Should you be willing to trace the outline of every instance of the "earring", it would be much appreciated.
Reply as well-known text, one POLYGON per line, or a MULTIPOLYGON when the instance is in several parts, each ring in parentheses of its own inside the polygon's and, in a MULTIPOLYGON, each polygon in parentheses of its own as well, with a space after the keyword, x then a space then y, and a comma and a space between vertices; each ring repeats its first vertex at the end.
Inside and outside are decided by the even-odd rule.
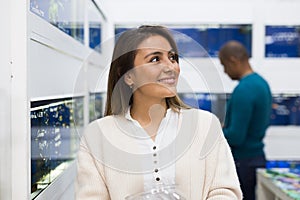
POLYGON ((133 85, 129 85, 130 89, 134 88, 133 87, 133 85))

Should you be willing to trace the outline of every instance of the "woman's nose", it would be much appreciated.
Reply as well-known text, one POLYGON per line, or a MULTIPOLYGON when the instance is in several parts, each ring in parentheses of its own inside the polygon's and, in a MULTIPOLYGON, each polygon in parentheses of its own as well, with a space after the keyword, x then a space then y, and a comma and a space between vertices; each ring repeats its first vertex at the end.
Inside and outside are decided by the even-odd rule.
POLYGON ((175 69, 176 61, 172 62, 174 61, 172 61, 168 58, 169 59, 165 59, 163 63, 164 70, 167 71, 174 70, 175 69))

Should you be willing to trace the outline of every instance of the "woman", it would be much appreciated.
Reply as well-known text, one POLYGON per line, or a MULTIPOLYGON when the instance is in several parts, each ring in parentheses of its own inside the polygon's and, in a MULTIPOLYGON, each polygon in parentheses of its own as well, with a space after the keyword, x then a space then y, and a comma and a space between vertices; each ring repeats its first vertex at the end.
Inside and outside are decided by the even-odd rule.
POLYGON ((178 52, 175 41, 166 28, 159 26, 142 26, 136 29, 128 30, 121 35, 115 46, 109 73, 105 117, 89 124, 82 139, 78 156, 78 174, 76 184, 76 199, 113 199, 118 200, 125 199, 127 196, 152 189, 162 185, 176 185, 176 191, 186 199, 241 199, 241 192, 232 156, 228 145, 222 133, 221 127, 216 117, 210 113, 195 109, 189 109, 179 98, 176 93, 176 87, 180 71, 178 52))

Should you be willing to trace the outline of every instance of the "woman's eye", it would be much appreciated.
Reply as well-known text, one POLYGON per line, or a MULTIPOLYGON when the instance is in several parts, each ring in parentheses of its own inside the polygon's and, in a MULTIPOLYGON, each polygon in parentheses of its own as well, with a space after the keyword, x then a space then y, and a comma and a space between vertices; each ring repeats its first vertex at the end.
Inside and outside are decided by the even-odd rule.
POLYGON ((173 61, 176 61, 177 63, 177 58, 176 54, 170 54, 169 59, 173 61))
POLYGON ((150 62, 158 62, 159 61, 159 57, 157 56, 156 56, 152 58, 151 57, 150 62))

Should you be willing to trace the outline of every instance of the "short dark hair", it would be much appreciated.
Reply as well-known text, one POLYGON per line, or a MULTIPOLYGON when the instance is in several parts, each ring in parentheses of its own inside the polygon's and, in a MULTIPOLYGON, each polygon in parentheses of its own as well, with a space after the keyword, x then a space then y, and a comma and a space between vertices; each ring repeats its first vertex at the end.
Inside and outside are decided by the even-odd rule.
POLYGON ((219 57, 222 59, 226 59, 225 60, 230 58, 230 56, 233 56, 238 59, 242 61, 245 61, 249 59, 249 56, 247 50, 243 44, 237 41, 233 40, 226 42, 220 49, 219 53, 219 57))

